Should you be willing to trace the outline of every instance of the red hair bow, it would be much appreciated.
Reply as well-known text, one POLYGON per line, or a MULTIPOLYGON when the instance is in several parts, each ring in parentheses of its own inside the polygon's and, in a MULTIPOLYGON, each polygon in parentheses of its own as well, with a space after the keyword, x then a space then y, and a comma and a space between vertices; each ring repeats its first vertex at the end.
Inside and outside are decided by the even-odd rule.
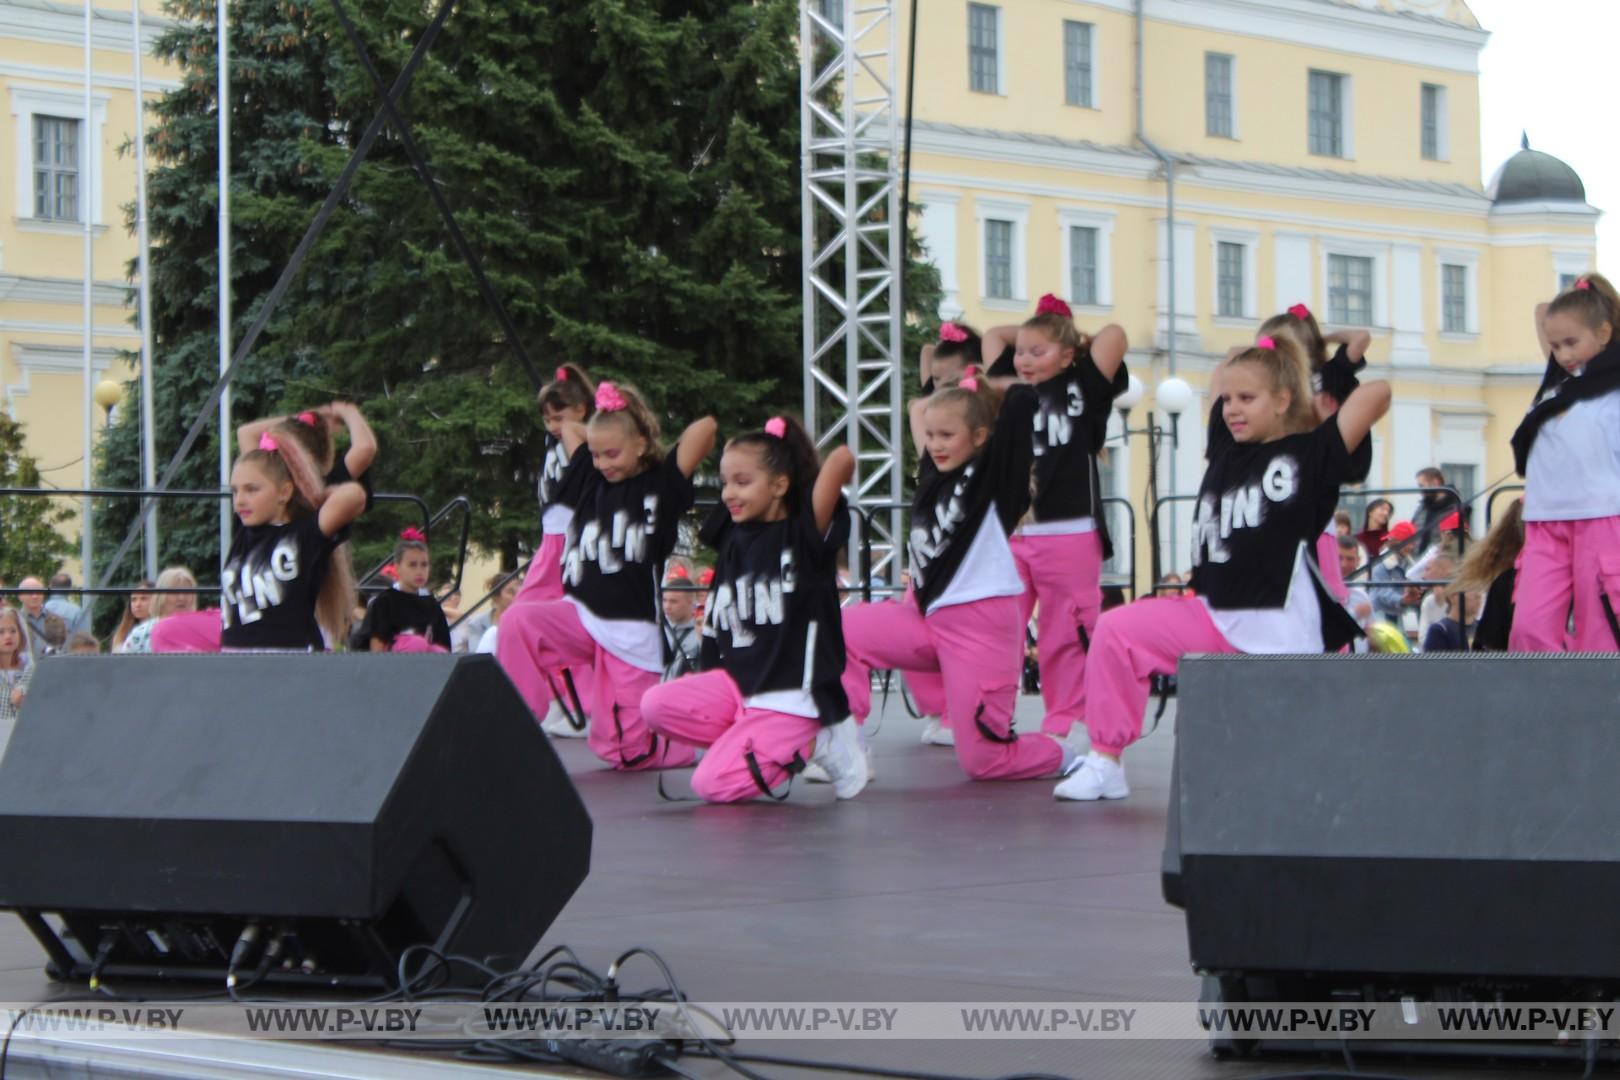
POLYGON ((1067 303, 1053 294, 1049 293, 1041 297, 1037 304, 1036 315, 1055 314, 1065 318, 1072 319, 1073 315, 1072 310, 1067 303))
POLYGON ((413 526, 403 529, 399 535, 400 540, 408 542, 421 543, 427 543, 428 538, 422 531, 413 526))
POLYGON ((1289 314, 1301 320, 1309 319, 1312 314, 1309 308, 1303 303, 1296 303, 1287 310, 1289 314))

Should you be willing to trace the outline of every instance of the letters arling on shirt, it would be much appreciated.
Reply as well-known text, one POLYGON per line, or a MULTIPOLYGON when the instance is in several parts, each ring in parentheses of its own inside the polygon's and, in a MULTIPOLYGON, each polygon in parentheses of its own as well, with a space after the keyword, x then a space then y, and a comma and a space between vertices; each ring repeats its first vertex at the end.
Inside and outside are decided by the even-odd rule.
POLYGON ((577 541, 569 547, 564 557, 564 580, 566 584, 577 586, 582 582, 584 561, 596 562, 600 574, 616 574, 627 564, 641 563, 647 556, 647 538, 657 530, 658 495, 649 494, 643 500, 643 520, 631 522, 629 511, 621 510, 614 512, 609 535, 604 535, 598 520, 585 521, 580 528, 577 541))

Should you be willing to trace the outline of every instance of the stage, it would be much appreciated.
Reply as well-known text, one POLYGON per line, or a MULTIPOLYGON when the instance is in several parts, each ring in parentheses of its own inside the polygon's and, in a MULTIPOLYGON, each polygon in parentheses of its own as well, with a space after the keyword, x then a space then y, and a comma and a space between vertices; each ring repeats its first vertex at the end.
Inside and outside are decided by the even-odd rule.
MULTIPOLYGON (((545 941, 570 945, 598 971, 632 944, 662 953, 693 1000, 735 1002, 1135 1002, 1195 1000, 1200 985, 1189 969, 1182 914, 1161 901, 1158 878, 1175 713, 1129 755, 1130 799, 1110 804, 1057 803, 1049 781, 976 785, 963 779, 950 750, 918 744, 918 726, 892 697, 875 741, 877 780, 856 800, 835 804, 827 786, 797 784, 787 803, 722 807, 660 801, 652 775, 618 775, 601 768, 579 739, 557 742, 596 823, 592 873, 545 941)), ((567 1071, 460 1065, 444 1057, 316 1044, 234 1041, 174 1043, 18 1037, 11 1046, 5 1077, 392 1077, 583 1075, 567 1071)), ((1243 1078, 1315 1067, 1337 1072, 1338 1060, 1215 1062, 1202 1041, 985 1040, 745 1042, 738 1050, 987 1078, 1030 1072, 1090 1078, 1243 1078)), ((0 990, 8 1002, 53 996, 38 947, 12 916, 0 916, 0 990)), ((1467 1064, 1447 1069, 1365 1058, 1358 1063, 1369 1071, 1413 1077, 1471 1077, 1495 1074, 1467 1064)), ((633 960, 621 979, 628 989, 657 985, 657 970, 633 960)), ((735 1076, 718 1063, 688 1057, 684 1066, 705 1077, 735 1076)), ((772 1065, 753 1066, 769 1078, 821 1075, 772 1065)), ((1038 724, 1038 700, 1021 698, 1020 726, 1038 724)))

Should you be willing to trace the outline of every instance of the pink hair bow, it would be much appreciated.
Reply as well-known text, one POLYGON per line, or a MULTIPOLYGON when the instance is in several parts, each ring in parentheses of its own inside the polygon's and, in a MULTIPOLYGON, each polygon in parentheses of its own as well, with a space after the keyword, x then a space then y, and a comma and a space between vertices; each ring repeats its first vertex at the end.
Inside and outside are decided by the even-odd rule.
POLYGON ((1256 342, 1256 347, 1261 349, 1272 350, 1276 349, 1276 340, 1270 336, 1262 336, 1256 342))
POLYGON ((1310 318, 1312 314, 1309 308, 1303 303, 1296 303, 1287 310, 1289 314, 1299 319, 1304 320, 1310 318))
POLYGON ((317 426, 317 415, 312 411, 306 411, 298 414, 296 418, 300 423, 313 428, 317 426))
POLYGON ((977 368, 973 365, 968 365, 964 370, 963 376, 958 383, 958 387, 973 392, 977 392, 979 388, 979 382, 977 378, 977 368))
POLYGON ((1072 309, 1067 303, 1053 294, 1049 293, 1041 297, 1037 304, 1036 315, 1056 314, 1062 317, 1073 319, 1072 309))
POLYGON ((628 407, 628 403, 613 382, 605 381, 598 385, 595 398, 595 405, 598 410, 605 412, 614 412, 624 410, 628 407))
POLYGON ((408 542, 426 543, 428 539, 426 535, 420 530, 413 526, 410 526, 401 531, 399 535, 400 540, 408 542))
POLYGON ((769 419, 764 425, 764 430, 768 435, 780 439, 784 438, 787 432, 786 420, 778 415, 769 419))
POLYGON ((1583 276, 1577 279, 1573 287, 1579 290, 1588 290, 1592 287, 1589 279, 1583 276))
POLYGON ((275 438, 267 432, 263 432, 260 437, 258 445, 259 450, 267 452, 277 452, 279 449, 279 445, 275 438))
POLYGON ((968 333, 953 322, 945 322, 940 326, 939 341, 956 343, 965 342, 968 338, 968 333))
POLYGON ((568 380, 568 373, 566 367, 558 367, 554 374, 555 381, 563 382, 568 380))

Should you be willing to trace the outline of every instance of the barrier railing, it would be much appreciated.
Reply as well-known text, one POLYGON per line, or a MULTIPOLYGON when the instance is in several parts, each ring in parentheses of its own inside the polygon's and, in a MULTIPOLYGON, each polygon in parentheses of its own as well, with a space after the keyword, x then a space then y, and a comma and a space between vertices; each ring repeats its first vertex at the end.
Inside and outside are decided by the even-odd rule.
POLYGON ((1491 493, 1486 505, 1485 525, 1487 533, 1494 522, 1496 514, 1496 504, 1502 496, 1510 494, 1517 498, 1522 497, 1526 487, 1521 483, 1500 486, 1491 493))

